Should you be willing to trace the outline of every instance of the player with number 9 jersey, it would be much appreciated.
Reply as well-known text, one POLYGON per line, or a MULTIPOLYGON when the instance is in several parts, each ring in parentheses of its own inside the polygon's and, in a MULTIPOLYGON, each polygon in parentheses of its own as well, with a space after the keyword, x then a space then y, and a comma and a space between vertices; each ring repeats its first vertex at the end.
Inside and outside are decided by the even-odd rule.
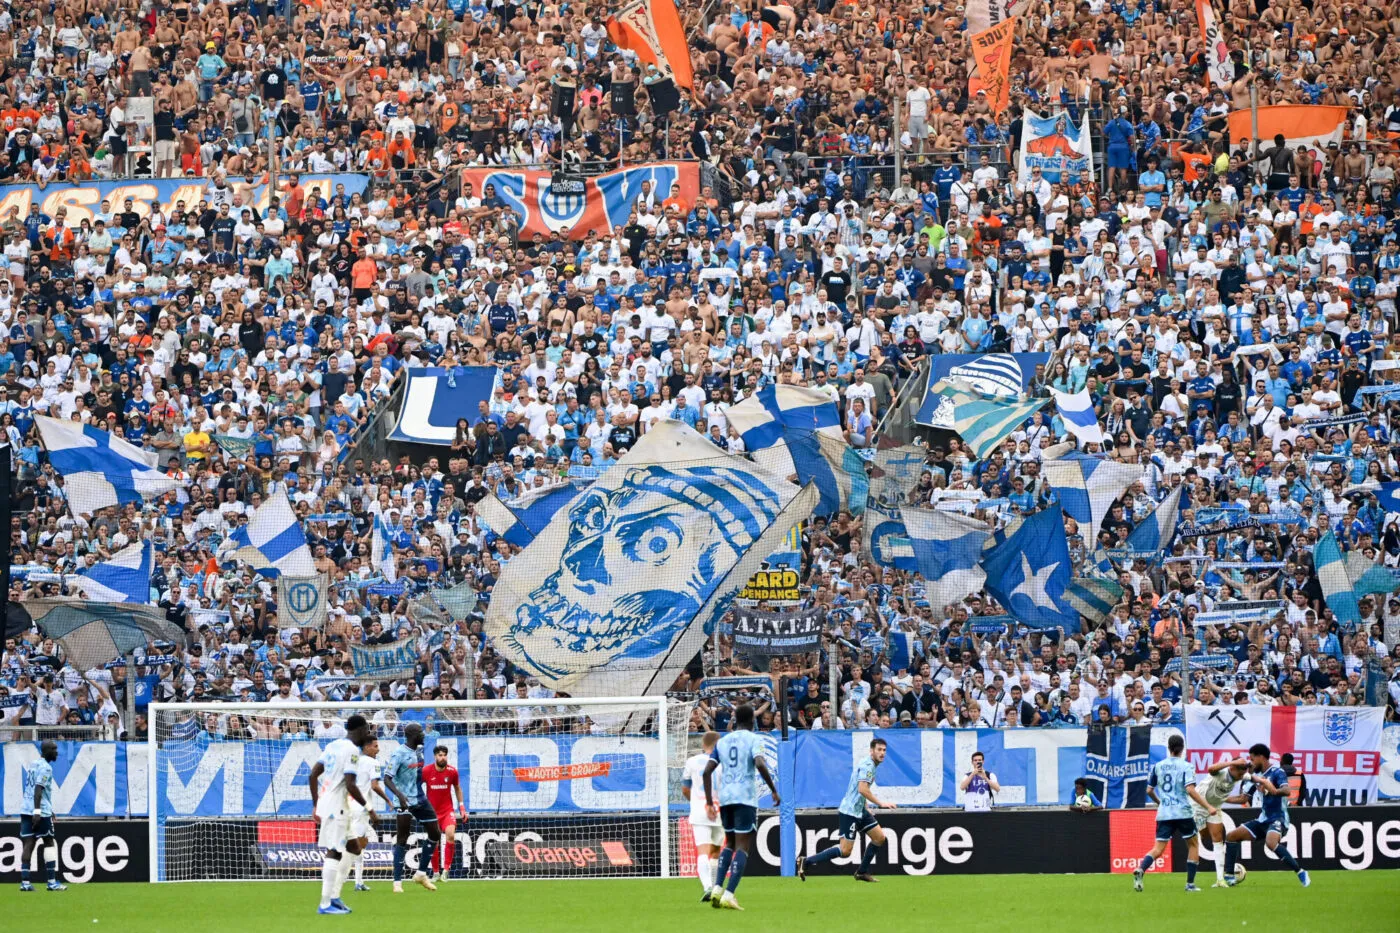
POLYGON ((748 730, 730 732, 719 739, 711 758, 720 765, 719 801, 720 807, 736 805, 757 808, 760 796, 760 789, 757 762, 763 755, 763 741, 760 736, 748 730))

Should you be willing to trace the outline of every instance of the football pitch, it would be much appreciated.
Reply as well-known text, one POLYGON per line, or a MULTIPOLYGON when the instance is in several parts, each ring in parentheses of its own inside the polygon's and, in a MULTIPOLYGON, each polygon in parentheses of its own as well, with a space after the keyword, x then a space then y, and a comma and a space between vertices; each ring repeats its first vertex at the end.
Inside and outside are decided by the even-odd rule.
POLYGON ((369 892, 344 891, 352 916, 317 916, 318 883, 308 882, 71 885, 64 893, 21 893, 12 885, 0 890, 0 927, 46 933, 254 933, 330 929, 350 931, 457 930, 564 931, 568 933, 715 930, 890 930, 902 933, 936 928, 1047 933, 1058 931, 1245 931, 1400 932, 1400 872, 1378 871, 1315 872, 1306 890, 1287 872, 1255 872, 1238 888, 1184 893, 1184 875, 1148 875, 1146 892, 1133 893, 1129 875, 887 876, 875 885, 826 876, 807 880, 764 878, 745 879, 738 892, 744 913, 716 910, 699 903, 700 888, 696 880, 452 881, 430 893, 410 884, 404 895, 393 895, 388 881, 374 881, 369 892))

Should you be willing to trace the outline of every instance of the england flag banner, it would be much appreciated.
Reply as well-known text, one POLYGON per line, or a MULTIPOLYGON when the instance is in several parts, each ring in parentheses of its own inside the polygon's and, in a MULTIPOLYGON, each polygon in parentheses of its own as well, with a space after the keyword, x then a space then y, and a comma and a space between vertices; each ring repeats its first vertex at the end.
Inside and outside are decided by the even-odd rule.
POLYGON ((1285 753, 1293 753, 1295 766, 1306 776, 1307 790, 1299 805, 1331 806, 1372 804, 1377 798, 1384 716, 1384 708, 1307 706, 1297 707, 1226 706, 1216 707, 1188 706, 1186 710, 1186 735, 1189 759, 1199 772, 1205 772, 1209 765, 1229 758, 1247 756, 1251 746, 1259 742, 1268 745, 1274 761, 1285 753))

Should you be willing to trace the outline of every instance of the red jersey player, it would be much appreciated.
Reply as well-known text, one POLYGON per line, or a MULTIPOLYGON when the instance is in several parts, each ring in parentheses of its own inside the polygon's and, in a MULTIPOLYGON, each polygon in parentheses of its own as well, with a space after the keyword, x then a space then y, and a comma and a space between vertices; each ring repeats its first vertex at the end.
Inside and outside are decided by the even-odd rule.
POLYGON ((463 820, 467 820, 468 812, 457 769, 448 765, 448 748, 440 745, 434 749, 434 762, 423 767, 422 776, 428 802, 435 812, 445 848, 435 847, 432 858, 432 869, 438 881, 446 880, 455 857, 455 833, 456 821, 453 803, 453 794, 455 790, 457 805, 463 820))

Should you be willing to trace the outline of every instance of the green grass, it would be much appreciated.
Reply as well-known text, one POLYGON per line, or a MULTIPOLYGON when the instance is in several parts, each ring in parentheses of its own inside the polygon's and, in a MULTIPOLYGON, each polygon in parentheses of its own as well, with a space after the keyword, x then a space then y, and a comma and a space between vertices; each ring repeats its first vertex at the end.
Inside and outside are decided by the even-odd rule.
POLYGON ((431 894, 411 885, 406 894, 394 896, 388 882, 375 881, 369 893, 344 892, 353 915, 325 918, 314 914, 319 888, 315 882, 137 885, 72 885, 67 892, 21 894, 11 885, 0 891, 0 928, 48 933, 261 933, 327 929, 384 933, 423 929, 574 933, 688 932, 696 930, 831 931, 869 930, 905 933, 935 929, 976 931, 1142 933, 1243 931, 1247 933, 1331 933, 1400 931, 1400 873, 1392 871, 1314 872, 1312 887, 1305 889, 1287 872, 1254 872, 1240 888, 1184 894, 1184 876, 1149 876, 1144 894, 1133 893, 1130 876, 888 876, 877 885, 859 884, 847 878, 747 879, 738 891, 745 913, 712 910, 698 902, 699 884, 693 880, 457 881, 431 894))

